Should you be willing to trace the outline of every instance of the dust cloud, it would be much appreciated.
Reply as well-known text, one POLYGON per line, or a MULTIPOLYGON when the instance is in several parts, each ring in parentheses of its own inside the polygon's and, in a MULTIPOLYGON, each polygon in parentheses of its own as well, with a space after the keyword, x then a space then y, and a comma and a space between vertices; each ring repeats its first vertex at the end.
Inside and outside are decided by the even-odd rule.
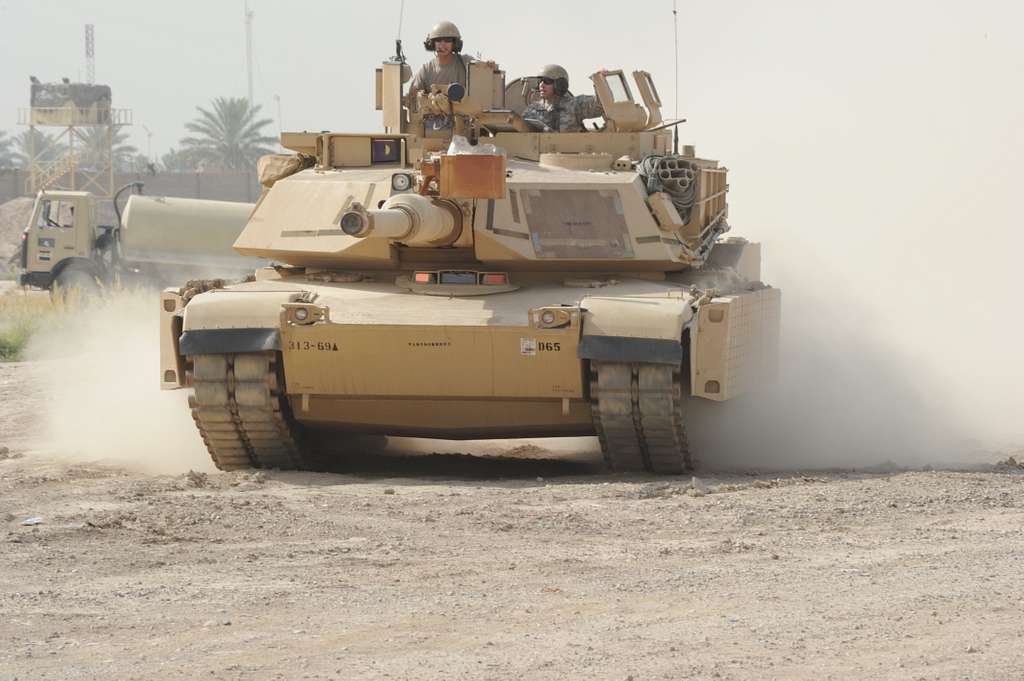
POLYGON ((728 405, 697 404, 690 410, 715 419, 715 429, 694 416, 691 435, 705 447, 705 459, 858 466, 890 460, 907 465, 988 460, 1024 447, 1024 357, 1019 275, 1024 233, 1020 228, 1020 162, 1024 149, 1024 103, 1019 88, 1008 88, 1024 67, 1024 53, 1009 27, 1006 3, 924 10, 924 3, 888 4, 883 22, 859 5, 816 13, 817 30, 802 30, 790 41, 764 29, 779 12, 802 13, 796 6, 750 5, 731 30, 749 32, 755 39, 730 55, 739 80, 707 75, 723 84, 695 81, 684 139, 730 167, 729 219, 735 233, 764 244, 764 280, 783 290, 783 349, 779 384, 765 395, 728 405), (871 35, 868 54, 863 49, 864 35, 871 35))
POLYGON ((737 199, 742 212, 772 206, 762 221, 752 214, 746 219, 766 225, 759 236, 766 242, 765 280, 783 290, 782 342, 778 383, 759 393, 722 405, 693 399, 688 406, 691 443, 705 465, 712 467, 791 468, 861 468, 881 465, 955 467, 995 462, 1024 448, 1024 429, 1018 417, 1024 407, 1024 360, 1018 346, 1024 327, 1011 310, 1018 308, 1014 267, 1020 235, 1010 231, 1009 193, 990 192, 985 198, 947 195, 951 203, 932 200, 942 189, 920 177, 903 183, 922 199, 908 204, 897 194, 879 196, 864 205, 837 200, 832 185, 847 176, 837 167, 835 174, 810 180, 803 212, 787 213, 771 189, 752 187, 751 196, 737 199), (976 251, 979 236, 964 240, 959 232, 970 226, 991 243, 976 251))
POLYGON ((30 359, 38 360, 47 405, 36 444, 41 451, 60 460, 75 462, 103 462, 148 473, 175 473, 214 470, 189 413, 185 391, 161 391, 159 385, 158 296, 150 292, 124 292, 70 312, 34 336, 28 350, 30 359))
POLYGON ((842 468, 952 466, 980 463, 978 445, 971 442, 971 427, 950 403, 935 397, 943 392, 944 380, 897 344, 827 314, 837 301, 845 311, 855 302, 836 297, 826 302, 789 290, 784 295, 784 326, 778 382, 756 393, 722 404, 694 398, 687 402, 687 422, 690 444, 699 462, 706 468, 769 470, 842 468))

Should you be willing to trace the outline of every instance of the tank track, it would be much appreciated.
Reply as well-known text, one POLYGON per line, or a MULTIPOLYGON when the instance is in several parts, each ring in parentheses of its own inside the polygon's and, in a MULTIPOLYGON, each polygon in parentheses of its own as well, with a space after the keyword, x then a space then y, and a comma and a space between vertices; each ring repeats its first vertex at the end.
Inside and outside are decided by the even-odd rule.
POLYGON ((611 469, 619 471, 646 471, 662 474, 679 474, 691 469, 693 465, 682 417, 683 388, 679 367, 652 364, 592 362, 590 381, 593 418, 606 463, 611 469))
POLYGON ((310 467, 302 453, 296 430, 291 423, 289 408, 283 393, 276 352, 199 355, 192 357, 192 386, 195 393, 188 398, 191 414, 216 467, 226 471, 250 468, 303 469, 310 467))

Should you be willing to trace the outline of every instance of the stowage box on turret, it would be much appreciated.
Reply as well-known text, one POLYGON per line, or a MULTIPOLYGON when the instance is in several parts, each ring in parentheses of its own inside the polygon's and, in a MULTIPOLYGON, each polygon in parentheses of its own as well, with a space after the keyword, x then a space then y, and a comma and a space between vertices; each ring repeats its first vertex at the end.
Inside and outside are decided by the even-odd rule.
POLYGON ((590 76, 605 117, 599 129, 565 133, 539 132, 521 116, 532 92, 530 78, 505 83, 504 73, 490 63, 468 63, 468 86, 437 87, 408 102, 401 96, 409 67, 395 59, 377 70, 377 101, 386 129, 381 134, 283 133, 282 144, 296 155, 267 157, 259 164, 264 191, 234 249, 280 264, 257 271, 255 281, 232 286, 200 281, 162 294, 161 369, 164 389, 189 388, 192 415, 217 467, 228 470, 248 467, 315 468, 325 464, 308 444, 310 434, 328 432, 334 441, 365 433, 460 439, 597 435, 610 468, 677 474, 693 466, 684 427, 684 406, 691 398, 726 401, 771 380, 776 370, 781 292, 760 282, 760 246, 738 238, 727 238, 727 171, 718 162, 697 157, 691 146, 673 154, 673 121, 663 121, 655 85, 647 72, 603 71, 590 76), (643 104, 634 101, 629 81, 635 85, 643 104))

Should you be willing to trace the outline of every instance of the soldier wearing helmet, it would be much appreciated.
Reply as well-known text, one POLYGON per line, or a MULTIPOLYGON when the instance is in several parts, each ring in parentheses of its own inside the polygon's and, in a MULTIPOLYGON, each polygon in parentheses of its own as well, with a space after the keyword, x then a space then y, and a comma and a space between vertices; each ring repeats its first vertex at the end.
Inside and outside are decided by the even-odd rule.
POLYGON ((424 47, 435 54, 434 59, 421 66, 412 80, 408 97, 410 102, 414 101, 417 91, 429 92, 433 84, 445 85, 457 82, 466 87, 468 83, 467 72, 471 58, 461 54, 463 43, 459 30, 453 22, 441 21, 432 28, 424 42, 424 47))
POLYGON ((540 100, 529 105, 522 114, 522 118, 535 129, 544 132, 583 132, 583 119, 596 118, 604 115, 603 107, 595 96, 589 95, 572 96, 569 92, 568 72, 560 65, 550 64, 543 67, 538 75, 540 100))

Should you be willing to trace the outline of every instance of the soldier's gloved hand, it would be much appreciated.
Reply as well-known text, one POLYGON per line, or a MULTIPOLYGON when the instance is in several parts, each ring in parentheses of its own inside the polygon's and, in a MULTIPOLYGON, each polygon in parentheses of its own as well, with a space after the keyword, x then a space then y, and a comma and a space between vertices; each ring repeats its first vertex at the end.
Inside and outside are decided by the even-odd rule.
POLYGON ((551 131, 550 127, 546 125, 543 121, 535 118, 523 118, 524 122, 528 124, 533 131, 549 132, 551 131))

